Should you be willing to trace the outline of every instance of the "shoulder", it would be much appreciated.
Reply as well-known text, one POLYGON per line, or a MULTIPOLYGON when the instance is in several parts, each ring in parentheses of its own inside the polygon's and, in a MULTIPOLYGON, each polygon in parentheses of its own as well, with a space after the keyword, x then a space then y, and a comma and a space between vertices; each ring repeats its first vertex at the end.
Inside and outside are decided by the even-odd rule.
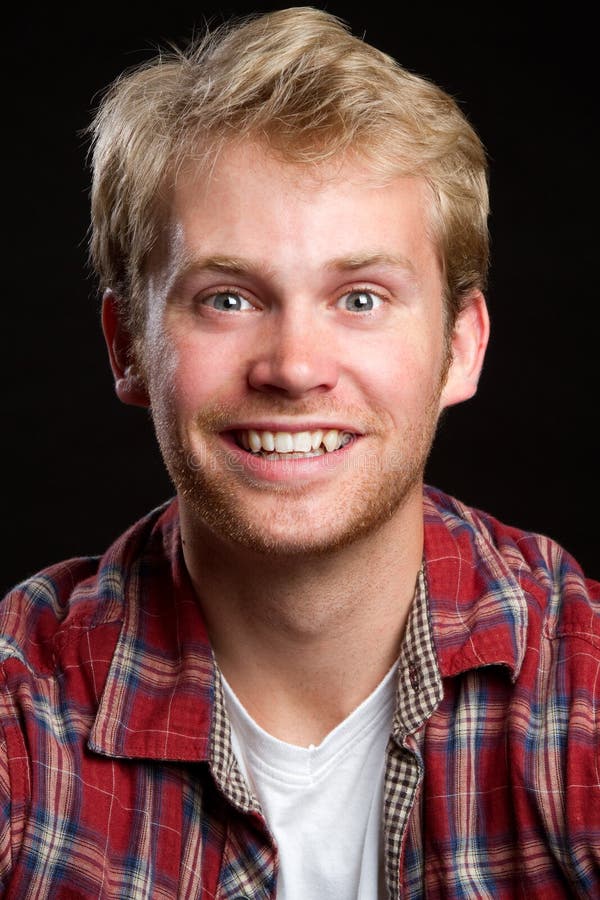
POLYGON ((60 669, 61 652, 65 645, 85 634, 117 626, 122 622, 127 582, 131 580, 146 553, 150 535, 170 504, 154 510, 133 525, 111 545, 102 556, 77 557, 59 562, 44 569, 16 585, 0 602, 0 666, 5 674, 16 667, 26 670, 33 676, 45 677, 60 669))
POLYGON ((593 708, 600 681, 600 583, 588 578, 572 555, 550 538, 507 525, 486 512, 470 507, 429 486, 425 492, 425 568, 434 638, 442 675, 452 675, 485 665, 502 665, 509 668, 511 679, 541 702, 553 692, 562 699, 580 693, 593 708))
POLYGON ((55 668, 57 643, 74 629, 88 626, 99 614, 101 603, 99 584, 99 557, 83 557, 62 561, 43 570, 14 587, 4 598, 0 604, 0 664, 4 667, 12 661, 20 664, 34 674, 47 675, 55 668))
POLYGON ((480 589, 496 591, 512 586, 526 605, 530 627, 536 623, 547 639, 576 634, 587 639, 600 651, 600 582, 586 576, 578 562, 565 548, 548 536, 524 530, 505 523, 487 512, 467 505, 435 488, 427 487, 425 493, 425 517, 430 555, 447 557, 447 567, 451 569, 459 567, 477 571, 480 589))

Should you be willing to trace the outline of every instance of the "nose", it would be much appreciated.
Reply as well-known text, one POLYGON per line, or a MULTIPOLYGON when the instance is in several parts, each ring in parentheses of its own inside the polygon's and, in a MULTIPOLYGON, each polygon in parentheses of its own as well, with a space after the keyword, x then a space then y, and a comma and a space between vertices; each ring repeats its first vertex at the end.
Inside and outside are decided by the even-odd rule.
POLYGON ((249 371, 248 380, 252 388, 264 392, 273 392, 291 397, 298 398, 314 392, 324 392, 332 390, 337 383, 339 375, 338 362, 333 337, 319 319, 320 313, 306 303, 299 303, 272 312, 269 323, 265 323, 262 339, 257 343, 249 371))

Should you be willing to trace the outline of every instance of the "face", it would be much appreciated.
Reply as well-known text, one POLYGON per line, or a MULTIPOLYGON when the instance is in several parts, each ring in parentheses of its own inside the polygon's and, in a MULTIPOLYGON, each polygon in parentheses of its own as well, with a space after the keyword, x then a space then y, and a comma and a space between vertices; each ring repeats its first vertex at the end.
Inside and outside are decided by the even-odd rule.
POLYGON ((190 170, 180 176, 174 196, 168 241, 149 279, 149 314, 144 346, 144 373, 159 445, 180 498, 183 518, 205 534, 261 552, 285 554, 326 553, 404 519, 420 507, 423 471, 441 408, 465 396, 461 380, 447 360, 440 265, 427 231, 427 194, 422 181, 403 177, 383 186, 374 185, 354 164, 309 176, 306 171, 277 161, 251 144, 226 151, 207 181, 190 170))

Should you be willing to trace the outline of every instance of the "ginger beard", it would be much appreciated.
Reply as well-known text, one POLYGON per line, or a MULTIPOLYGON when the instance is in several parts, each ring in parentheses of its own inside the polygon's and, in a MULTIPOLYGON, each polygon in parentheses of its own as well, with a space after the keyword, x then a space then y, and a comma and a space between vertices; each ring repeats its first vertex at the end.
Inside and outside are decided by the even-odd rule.
MULTIPOLYGON (((216 404, 198 414, 192 429, 193 435, 205 439, 193 444, 178 426, 173 408, 162 391, 162 402, 151 406, 155 429, 162 456, 178 495, 199 530, 208 530, 218 539, 233 543, 255 553, 281 557, 322 556, 335 552, 376 531, 399 511, 416 491, 421 492, 425 465, 431 449, 439 417, 440 397, 447 374, 449 360, 444 360, 441 376, 431 396, 425 400, 418 421, 407 422, 393 444, 387 443, 382 454, 372 450, 355 457, 351 448, 334 504, 322 502, 317 510, 310 498, 314 486, 265 483, 258 480, 251 484, 245 478, 242 485, 225 448, 218 446, 218 433, 239 415, 239 409, 216 404), (267 491, 271 497, 267 516, 261 502, 267 491), (257 504, 252 504, 252 491, 257 504)), ((361 417, 371 434, 382 435, 390 428, 389 415, 384 411, 371 410, 361 417)), ((290 407, 280 408, 274 399, 268 409, 273 413, 290 412, 290 407)), ((328 404, 321 402, 318 411, 326 415, 328 404)), ((294 406, 293 411, 300 416, 308 411, 294 406)))

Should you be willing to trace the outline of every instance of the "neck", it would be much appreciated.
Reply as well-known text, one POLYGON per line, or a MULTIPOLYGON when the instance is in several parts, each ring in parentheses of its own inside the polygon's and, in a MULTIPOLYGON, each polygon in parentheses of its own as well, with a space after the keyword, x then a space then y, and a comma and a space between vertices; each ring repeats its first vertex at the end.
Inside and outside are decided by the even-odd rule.
POLYGON ((405 505, 402 512, 371 534, 330 555, 291 557, 265 556, 222 541, 196 523, 183 506, 181 516, 184 557, 206 621, 217 662, 235 693, 252 717, 270 734, 292 743, 318 743, 373 691, 397 658, 422 558, 422 501, 420 495, 405 505))

